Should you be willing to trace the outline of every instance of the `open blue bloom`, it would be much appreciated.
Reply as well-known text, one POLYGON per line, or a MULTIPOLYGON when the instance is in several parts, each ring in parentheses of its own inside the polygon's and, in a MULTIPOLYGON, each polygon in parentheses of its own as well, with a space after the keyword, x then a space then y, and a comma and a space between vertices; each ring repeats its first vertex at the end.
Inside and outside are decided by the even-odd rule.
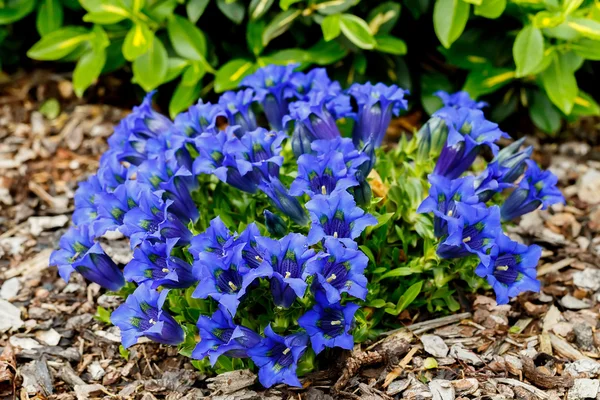
POLYGON ((62 279, 68 282, 72 272, 77 271, 87 279, 98 284, 106 289, 115 291, 120 289, 125 284, 123 274, 117 266, 108 255, 106 255, 100 244, 94 241, 87 225, 71 227, 61 238, 59 242, 60 249, 55 251, 51 254, 49 264, 56 266, 62 279))
POLYGON ((179 240, 175 238, 166 239, 166 243, 158 242, 153 244, 147 241, 143 241, 134 251, 133 258, 124 268, 124 275, 127 280, 140 284, 147 281, 151 283, 152 290, 161 286, 168 288, 185 288, 189 287, 197 281, 192 273, 192 266, 185 261, 177 257, 172 255, 172 250, 179 240))
POLYGON ((257 268, 249 268, 242 258, 242 248, 238 246, 233 257, 227 260, 227 264, 216 260, 210 264, 199 262, 194 262, 193 271, 196 278, 200 282, 191 297, 204 299, 211 297, 222 305, 235 317, 237 309, 240 302, 246 293, 248 288, 259 278, 270 277, 272 273, 271 267, 267 264, 263 263, 257 268))
POLYGON ((308 154, 304 154, 298 158, 298 175, 290 187, 290 194, 296 196, 307 194, 312 197, 317 194, 330 195, 335 192, 344 191, 350 187, 358 185, 358 182, 354 176, 355 171, 348 169, 344 160, 344 155, 338 151, 333 151, 321 156, 316 156, 308 154))
POLYGON ((256 117, 252 109, 252 105, 254 101, 255 94, 252 89, 246 89, 235 92, 229 90, 221 95, 218 102, 224 109, 230 125, 236 125, 241 128, 240 133, 244 133, 256 130, 258 126, 256 121, 256 117))
POLYGON ((291 306, 295 299, 304 297, 307 286, 306 279, 307 275, 305 270, 307 262, 315 256, 314 250, 308 248, 307 240, 305 236, 297 233, 290 233, 279 240, 263 237, 257 239, 258 244, 264 256, 264 264, 269 266, 272 270, 271 285, 271 291, 276 305, 287 308, 291 306))
POLYGON ((527 160, 527 169, 523 178, 519 183, 518 187, 513 191, 501 206, 502 221, 509 221, 540 208, 545 209, 553 204, 564 203, 565 199, 560 191, 556 186, 558 179, 551 171, 542 171, 534 160, 527 160))
POLYGON ((188 228, 174 215, 169 212, 169 208, 172 203, 171 200, 163 201, 155 194, 147 190, 141 192, 139 205, 126 213, 123 219, 123 233, 130 237, 131 248, 134 248, 146 239, 159 239, 178 238, 180 245, 188 244, 192 235, 188 228))
POLYGON ((95 237, 101 236, 106 232, 120 229, 124 223, 124 215, 131 209, 138 206, 140 197, 143 190, 148 190, 147 186, 131 180, 127 180, 124 184, 120 185, 111 193, 99 193, 96 198, 97 210, 97 217, 92 223, 92 231, 95 237))
POLYGON ((291 86, 290 79, 297 64, 289 64, 285 66, 273 65, 269 65, 258 70, 254 73, 246 77, 241 82, 239 86, 253 88, 256 94, 256 100, 262 104, 264 112, 271 127, 276 130, 283 130, 283 117, 288 113, 288 98, 291 94, 287 91, 291 86))
POLYGON ((295 97, 301 100, 307 100, 311 93, 320 92, 332 97, 341 93, 341 87, 339 83, 330 79, 325 68, 312 68, 308 73, 300 72, 293 72, 289 80, 291 85, 290 85, 288 97, 295 97))
POLYGON ((343 306, 339 303, 328 304, 321 293, 316 293, 316 302, 312 309, 308 311, 298 319, 298 324, 305 329, 310 338, 311 346, 317 355, 326 348, 338 347, 343 349, 350 350, 353 348, 354 342, 353 336, 350 332, 353 324, 354 316, 359 307, 356 303, 347 303, 343 306))
POLYGON ((441 242, 438 247, 437 254, 443 258, 459 258, 474 254, 478 255, 483 265, 489 265, 490 261, 490 257, 488 251, 502 230, 500 222, 500 213, 497 206, 489 207, 478 205, 474 206, 458 202, 456 205, 457 214, 461 217, 447 219, 448 225, 448 235, 443 237, 441 242))
POLYGON ((224 355, 228 357, 240 358, 244 358, 248 357, 247 350, 256 346, 261 342, 262 337, 250 329, 239 325, 235 324, 228 310, 220 304, 217 309, 210 318, 206 316, 201 315, 198 320, 197 325, 199 331, 200 341, 196 346, 191 355, 193 359, 202 359, 208 356, 212 366, 214 366, 219 356, 224 355))
POLYGON ((209 265, 215 262, 221 262, 227 265, 229 261, 235 254, 234 237, 222 221, 218 216, 211 221, 209 226, 206 231, 197 235, 192 238, 189 250, 194 259, 204 264, 209 265))
POLYGON ((406 92, 395 85, 387 86, 381 83, 373 85, 370 83, 363 84, 353 84, 347 92, 354 97, 359 106, 357 121, 354 127, 353 136, 354 144, 358 147, 362 147, 372 135, 374 139, 374 146, 379 147, 382 142, 393 115, 398 115, 401 109, 407 109, 407 101, 403 98, 406 92))
POLYGON ((314 244, 323 239, 332 238, 339 239, 346 245, 350 247, 355 246, 353 240, 359 236, 366 227, 377 224, 377 219, 370 214, 366 214, 361 208, 357 207, 353 198, 348 192, 341 192, 334 196, 328 196, 318 195, 313 197, 310 201, 306 203, 306 207, 309 211, 312 223, 308 236, 308 240, 309 244, 314 244))
POLYGON ((326 299, 330 303, 335 303, 341 301, 341 293, 347 293, 357 298, 364 300, 367 294, 367 279, 364 274, 364 272, 368 264, 368 258, 361 251, 344 246, 340 241, 333 239, 329 239, 325 241, 325 253, 314 258, 307 263, 306 269, 306 273, 310 275, 316 275, 316 282, 325 293, 326 299))
POLYGON ((327 108, 327 103, 329 99, 325 93, 321 92, 312 92, 306 101, 297 101, 290 104, 289 109, 290 114, 284 118, 284 125, 289 121, 294 121, 296 125, 295 129, 303 129, 307 131, 307 136, 313 140, 322 139, 329 140, 341 136, 334 117, 327 108))
POLYGON ((194 138, 204 133, 212 133, 214 134, 218 132, 217 123, 218 116, 226 119, 227 115, 222 105, 218 104, 205 103, 200 99, 197 104, 190 107, 187 111, 176 116, 174 123, 175 129, 187 136, 187 137, 194 138))
POLYGON ((454 93, 450 94, 446 92, 442 91, 438 91, 433 94, 441 99, 445 107, 453 107, 457 108, 464 107, 474 109, 480 109, 486 107, 488 104, 485 102, 478 102, 474 100, 470 97, 469 93, 465 91, 461 91, 454 93))
POLYGON ((74 195, 75 209, 73 215, 73 221, 75 225, 81 225, 91 223, 96 219, 98 214, 97 205, 95 204, 95 200, 98 194, 104 192, 97 176, 92 174, 86 181, 80 183, 79 186, 74 195))
POLYGON ((369 160, 369 156, 362 151, 363 149, 359 150, 355 147, 351 139, 347 138, 340 138, 342 137, 331 140, 317 140, 311 143, 312 150, 319 156, 324 156, 335 150, 343 154, 346 167, 350 170, 356 170, 369 160))
POLYGON ((97 176, 103 190, 110 193, 127 180, 127 169, 118 159, 118 151, 110 150, 105 153, 101 156, 97 176))
POLYGON ((257 239, 261 237, 260 231, 259 230, 255 223, 250 223, 246 228, 235 240, 234 244, 244 244, 242 251, 242 257, 249 267, 256 268, 263 262, 264 256, 263 251, 258 247, 257 239))
POLYGON ((512 183, 503 182, 504 173, 504 169, 502 169, 498 163, 493 162, 488 164, 485 170, 475 177, 474 185, 476 193, 480 201, 485 203, 491 199, 495 193, 501 192, 505 189, 512 187, 512 183))
POLYGON ((485 278, 495 291, 496 295, 496 300, 498 304, 507 304, 511 297, 515 297, 519 294, 526 291, 540 292, 540 283, 537 279, 537 265, 541 255, 541 248, 535 245, 527 246, 511 240, 510 238, 503 234, 500 234, 491 249, 490 254, 491 262, 487 265, 480 263, 475 271, 478 276, 485 278))
POLYGON ((271 176, 269 180, 264 180, 259 184, 259 188, 269 197, 273 205, 299 225, 306 226, 309 221, 305 211, 299 201, 289 193, 287 188, 283 185, 279 179, 271 176))
POLYGON ((152 289, 150 283, 147 282, 140 285, 132 294, 127 297, 126 301, 113 312, 110 319, 112 323, 121 330, 122 345, 127 348, 137 343, 138 339, 143 336, 148 338, 158 343, 178 346, 184 339, 184 333, 181 327, 163 308, 169 290, 156 291, 152 289))
POLYGON ((418 213, 426 213, 433 212, 434 216, 434 230, 435 236, 439 238, 448 234, 447 222, 448 218, 459 218, 460 215, 456 205, 460 202, 467 204, 474 205, 479 203, 479 197, 475 194, 474 183, 474 178, 471 176, 451 180, 441 176, 430 174, 428 180, 431 186, 429 190, 429 195, 420 205, 417 210, 418 213))
POLYGON ((481 110, 465 108, 458 109, 447 107, 436 112, 434 116, 443 119, 448 129, 448 135, 446 144, 443 148, 434 170, 435 174, 444 176, 450 179, 454 179, 458 177, 470 167, 484 145, 489 147, 495 155, 499 149, 495 143, 500 137, 509 137, 497 127, 499 125, 486 120, 481 110))
POLYGON ((272 329, 269 324, 265 329, 265 335, 260 344, 249 349, 247 352, 250 357, 259 368, 259 381, 266 389, 278 383, 284 383, 290 386, 302 387, 296 373, 299 360, 306 350, 308 338, 306 334, 294 334, 284 337, 276 334, 272 329))
POLYGON ((232 137, 224 144, 224 153, 234 158, 236 167, 239 172, 245 179, 249 179, 258 184, 262 178, 267 179, 271 176, 275 177, 279 176, 279 168, 283 162, 283 157, 280 155, 282 147, 282 142, 288 137, 282 132, 269 131, 263 128, 257 128, 255 131, 247 132, 239 139, 236 137, 232 137))

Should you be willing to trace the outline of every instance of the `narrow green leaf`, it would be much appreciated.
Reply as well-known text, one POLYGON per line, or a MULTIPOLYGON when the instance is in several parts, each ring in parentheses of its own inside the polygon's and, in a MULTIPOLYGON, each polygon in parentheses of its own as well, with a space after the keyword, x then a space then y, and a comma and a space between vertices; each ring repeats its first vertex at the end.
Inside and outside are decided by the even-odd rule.
POLYGON ((131 8, 134 14, 139 14, 140 10, 141 11, 145 4, 145 0, 131 0, 131 8))
POLYGON ((389 313, 394 315, 398 315, 410 305, 414 301, 421 291, 423 285, 423 281, 419 281, 409 287, 406 291, 400 298, 397 304, 395 309, 385 309, 385 311, 389 313))
POLYGON ((308 49, 308 59, 312 62, 319 65, 330 65, 344 58, 348 53, 348 49, 341 45, 336 41, 326 42, 322 39, 313 46, 308 49))
POLYGON ((323 1, 317 2, 313 5, 313 9, 314 9, 321 14, 326 15, 330 15, 344 12, 359 2, 358 0, 321 0, 323 1))
POLYGON ((201 63, 195 62, 190 65, 186 68, 184 72, 181 80, 181 84, 185 86, 195 86, 199 81, 205 74, 206 72, 201 63))
POLYGON ((593 40, 585 38, 568 44, 571 50, 572 50, 578 55, 584 58, 589 60, 600 61, 600 41, 593 40))
POLYGON ((100 24, 104 25, 108 25, 117 23, 122 21, 128 17, 122 14, 117 14, 110 11, 95 11, 87 13, 83 17, 83 21, 87 22, 100 24))
POLYGON ((195 24, 203 14, 210 0, 189 0, 186 4, 186 10, 188 18, 191 22, 195 24))
POLYGON ((548 68, 541 75, 543 85, 550 100, 565 114, 570 114, 574 104, 575 99, 579 91, 574 74, 573 67, 568 59, 569 55, 565 54, 557 54, 548 68))
POLYGON ((264 48, 262 42, 262 38, 263 32, 265 28, 266 23, 262 20, 257 20, 255 21, 250 21, 247 25, 247 30, 246 37, 247 43, 249 48, 256 57, 261 54, 264 48))
POLYGON ((266 47, 271 40, 282 34, 290 28, 295 19, 301 15, 301 11, 296 9, 290 9, 280 13, 274 17, 272 21, 268 23, 263 33, 262 40, 263 46, 266 47))
POLYGON ((129 30, 125 38, 122 49, 125 59, 131 62, 147 52, 154 39, 154 35, 147 25, 144 23, 137 23, 129 30))
POLYGON ((552 103, 544 92, 540 91, 533 92, 533 99, 529 108, 529 114, 532 121, 537 127, 546 133, 551 134, 555 134, 560 129, 562 117, 559 111, 552 103))
POLYGON ((36 22, 37 29, 40 36, 44 36, 60 28, 63 22, 63 8, 61 2, 58 0, 44 0, 39 7, 36 22))
POLYGON ((192 85, 184 85, 181 81, 176 88, 171 98, 169 105, 169 112, 170 116, 174 119, 176 115, 185 110, 197 101, 201 90, 201 85, 197 82, 192 85))
POLYGON ((38 60, 58 60, 66 56, 92 37, 89 31, 82 27, 68 26, 47 34, 31 47, 27 53, 28 57, 38 60))
POLYGON ((310 61, 309 54, 306 50, 300 49, 286 49, 271 53, 262 57, 258 59, 259 66, 265 66, 269 64, 286 65, 292 63, 304 63, 310 61))
POLYGON ((596 116, 600 115, 600 107, 596 101, 588 94, 580 90, 578 95, 575 99, 572 114, 578 116, 596 116))
POLYGON ((141 56, 135 59, 132 65, 135 81, 146 91, 150 91, 152 90, 164 82, 168 71, 168 54, 163 44, 158 38, 154 37, 150 46, 147 52, 141 56))
POLYGON ((103 68, 106 61, 106 52, 105 48, 93 48, 87 52, 80 58, 75 67, 73 74, 73 87, 77 96, 81 97, 86 89, 97 80, 103 68))
POLYGON ((275 0, 251 0, 249 7, 250 20, 256 20, 262 17, 271 7, 274 1, 275 0))
POLYGON ((462 0, 436 0, 434 8, 434 13, 433 17, 435 33, 442 44, 445 48, 450 48, 453 42, 457 40, 463 32, 469 17, 470 5, 462 0))
POLYGON ((165 79, 165 83, 170 81, 174 79, 180 75, 190 63, 189 61, 181 58, 177 58, 169 58, 167 64, 168 65, 167 72, 165 79))
POLYGON ((236 88, 240 81, 246 76, 254 72, 255 68, 254 64, 251 61, 243 59, 234 59, 221 66, 215 75, 215 92, 219 93, 236 88))
POLYGON ((564 0, 562 3, 562 7, 564 11, 565 14, 568 15, 579 8, 583 2, 583 0, 564 0))
POLYGON ((5 0, 0 8, 0 25, 7 25, 20 20, 26 16, 34 10, 36 2, 36 0, 5 0))
POLYGON ((469 73, 463 88, 466 91, 474 98, 493 92, 512 81, 516 76, 515 71, 504 68, 486 68, 481 70, 474 70, 469 73))
POLYGON ((367 20, 370 29, 373 34, 381 33, 386 34, 390 32, 400 17, 401 9, 400 3, 389 1, 384 3, 383 3, 371 10, 368 15, 367 20))
POLYGON ((474 14, 480 16, 490 19, 495 19, 501 16, 505 9, 507 4, 507 0, 483 0, 480 5, 474 7, 474 14))
POLYGON ((373 49, 377 43, 368 25, 363 19, 351 14, 342 14, 340 20, 340 27, 343 34, 353 43, 360 48, 365 49, 373 49))
POLYGON ((544 56, 544 39, 541 31, 532 25, 528 25, 519 32, 513 46, 513 55, 516 66, 516 77, 522 77, 528 75, 540 64, 544 56))
POLYGON ((567 21, 568 26, 578 32, 585 37, 592 38, 590 39, 600 40, 600 22, 595 21, 590 19, 578 18, 574 18, 567 21))
POLYGON ((285 11, 286 10, 292 5, 302 1, 303 0, 280 0, 279 3, 280 8, 285 11))
POLYGON ((323 32, 323 36, 326 42, 334 39, 339 36, 341 32, 340 21, 340 14, 333 14, 325 17, 321 23, 321 27, 323 32))
POLYGON ((407 54, 407 48, 406 43, 402 40, 393 36, 389 35, 376 35, 375 38, 377 43, 375 48, 380 51, 387 53, 401 56, 407 54))
POLYGON ((243 21, 245 14, 246 10, 245 6, 241 1, 233 0, 217 0, 217 6, 226 17, 235 23, 239 24, 243 21))
POLYGON ((177 15, 174 15, 169 21, 167 27, 169 38, 173 47, 179 56, 196 61, 205 61, 206 51, 206 39, 204 33, 187 19, 177 15))

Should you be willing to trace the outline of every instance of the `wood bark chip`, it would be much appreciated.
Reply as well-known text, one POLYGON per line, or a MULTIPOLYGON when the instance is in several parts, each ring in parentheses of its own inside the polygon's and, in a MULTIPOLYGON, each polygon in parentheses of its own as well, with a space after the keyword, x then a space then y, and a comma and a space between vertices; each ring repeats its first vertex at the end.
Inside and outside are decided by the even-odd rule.
POLYGON ((523 355, 521 358, 523 366, 523 370, 525 377, 535 385, 546 389, 563 388, 570 388, 574 382, 573 378, 568 375, 560 376, 553 376, 544 374, 537 369, 532 359, 523 355))
POLYGON ((15 392, 16 388, 15 371, 16 373, 16 357, 13 349, 11 345, 7 343, 0 357, 0 396, 7 396, 15 392))

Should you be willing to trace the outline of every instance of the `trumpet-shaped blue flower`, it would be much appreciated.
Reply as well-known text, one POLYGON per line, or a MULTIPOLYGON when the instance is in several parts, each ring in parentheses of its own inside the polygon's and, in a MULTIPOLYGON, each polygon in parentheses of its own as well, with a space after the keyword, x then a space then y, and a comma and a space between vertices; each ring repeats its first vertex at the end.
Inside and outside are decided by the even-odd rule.
POLYGON ((123 347, 127 348, 137 343, 138 339, 143 336, 148 338, 158 343, 173 345, 178 345, 184 340, 184 333, 181 327, 163 308, 169 290, 156 291, 152 289, 150 283, 147 282, 140 285, 132 294, 127 297, 126 301, 113 312, 111 316, 111 322, 116 326, 120 328, 123 347))
POLYGON ((270 175, 275 177, 279 176, 279 168, 283 162, 283 157, 280 155, 282 142, 288 137, 282 132, 269 131, 263 128, 259 128, 255 130, 244 134, 240 140, 236 137, 231 137, 224 146, 224 152, 235 159, 236 167, 242 177, 252 180, 258 184, 262 178, 268 179, 270 175))
POLYGON ((272 270, 271 285, 271 289, 275 304, 282 307, 289 308, 296 298, 296 297, 303 298, 307 287, 305 280, 308 275, 305 272, 307 262, 315 256, 314 250, 308 248, 307 240, 305 236, 297 233, 290 233, 279 240, 275 240, 265 237, 257 238, 257 242, 264 255, 264 264, 269 266, 272 270))
POLYGON ((202 359, 208 356, 212 366, 214 366, 219 356, 223 355, 236 358, 244 358, 248 357, 247 350, 256 346, 261 342, 262 337, 250 329, 239 325, 235 324, 228 310, 220 304, 217 309, 210 318, 206 316, 200 316, 197 323, 200 337, 200 342, 197 344, 192 353, 192 358, 197 359, 202 359))
POLYGON ((332 97, 336 96, 342 92, 339 82, 330 79, 325 68, 312 68, 308 73, 300 72, 293 72, 290 78, 291 89, 288 89, 290 97, 295 97, 301 100, 307 100, 311 93, 320 92, 332 97))
POLYGON ((99 193, 96 198, 97 210, 97 217, 92 223, 92 231, 95 237, 101 236, 106 232, 120 229, 124 223, 124 215, 131 209, 138 206, 142 191, 149 190, 147 186, 131 180, 127 180, 124 184, 120 185, 111 193, 99 193))
POLYGON ((297 64, 289 64, 285 66, 269 65, 258 70, 254 73, 246 77, 242 80, 240 85, 254 89, 256 96, 256 100, 262 104, 264 112, 271 127, 276 130, 283 130, 283 117, 288 113, 288 99, 290 96, 289 90, 291 87, 290 79, 297 64))
POLYGON ((251 359, 259 368, 259 381, 266 389, 278 383, 284 383, 291 386, 301 387, 302 386, 296 374, 299 359, 305 352, 307 345, 308 337, 303 333, 294 334, 284 337, 276 334, 272 329, 269 324, 265 329, 265 335, 260 344, 249 349, 247 352, 251 359))
POLYGON ((166 239, 166 243, 158 242, 153 244, 145 240, 134 250, 133 259, 125 266, 124 273, 125 278, 129 281, 133 281, 139 284, 149 281, 153 290, 161 286, 168 288, 187 288, 194 284, 196 280, 192 272, 192 266, 185 261, 177 257, 172 255, 173 247, 179 242, 177 238, 166 239))
POLYGON ((175 129, 182 133, 189 138, 194 138, 206 133, 216 134, 218 132, 217 123, 218 116, 219 117, 227 118, 226 112, 223 106, 219 104, 204 103, 200 98, 197 104, 190 107, 187 112, 179 114, 175 119, 174 122, 175 129))
POLYGON ((521 138, 507 146, 498 152, 497 156, 493 159, 491 163, 499 165, 499 168, 502 172, 501 182, 508 183, 514 182, 524 173, 526 166, 526 162, 531 156, 534 148, 530 146, 522 150, 520 150, 525 138, 521 138))
POLYGON ((485 278, 495 291, 496 295, 496 300, 498 304, 507 304, 510 297, 515 297, 519 294, 526 291, 540 292, 540 283, 537 279, 537 273, 536 268, 541 255, 541 248, 535 245, 527 246, 511 240, 510 238, 501 233, 496 240, 490 251, 490 263, 487 265, 480 263, 475 271, 478 276, 485 278))
POLYGON ((263 262, 264 255, 258 244, 257 239, 261 237, 260 231, 259 230, 255 223, 250 223, 246 228, 235 240, 235 245, 239 244, 243 244, 242 253, 242 257, 249 267, 256 268, 263 262))
POLYGON ((95 200, 98 195, 104 191, 97 176, 92 174, 86 181, 80 183, 79 186, 74 195, 75 209, 73 215, 73 221, 75 225, 79 225, 88 224, 92 222, 97 218, 98 212, 95 200))
POLYGON ((255 115, 252 109, 252 105, 254 102, 255 94, 252 89, 245 89, 237 92, 229 91, 222 94, 219 99, 219 105, 221 105, 225 111, 230 125, 236 125, 241 128, 240 133, 244 134, 244 133, 256 130, 258 128, 255 115))
POLYGON ((309 211, 312 223, 308 236, 308 240, 309 244, 314 244, 323 239, 332 238, 339 239, 346 245, 350 247, 355 246, 354 239, 358 237, 366 227, 376 225, 377 221, 375 217, 364 212, 361 208, 357 207, 355 202, 352 196, 346 192, 341 192, 334 196, 328 196, 318 195, 313 197, 313 199, 306 203, 306 207, 309 211))
POLYGON ((99 167, 97 173, 98 180, 104 191, 109 192, 113 191, 127 180, 127 170, 123 164, 118 159, 118 151, 110 150, 104 153, 100 159, 99 167))
POLYGON ((296 129, 303 129, 308 131, 307 136, 313 140, 322 139, 329 140, 341 136, 336 124, 336 120, 327 107, 327 102, 330 100, 326 94, 322 92, 312 92, 306 101, 298 101, 291 103, 289 109, 290 115, 285 117, 283 121, 285 125, 289 121, 294 121, 297 126, 296 129))
POLYGON ((540 208, 545 209, 553 204, 564 203, 565 199, 560 191, 556 186, 558 179, 551 171, 542 171, 534 160, 526 160, 527 166, 524 178, 519 182, 519 186, 513 191, 501 206, 502 221, 509 221, 540 208))
POLYGON ((308 311, 298 319, 298 324, 305 329, 310 338, 311 346, 317 355, 326 348, 330 348, 337 347, 348 350, 352 349, 354 345, 354 340, 350 331, 352 328, 354 316, 359 307, 356 303, 347 303, 343 307, 340 303, 328 304, 321 293, 316 293, 316 302, 312 309, 308 311))
POLYGON ((215 262, 223 262, 226 266, 235 253, 234 237, 222 221, 218 216, 211 221, 209 226, 206 231, 197 235, 192 238, 189 250, 194 259, 204 264, 209 265, 215 262))
POLYGON ((297 224, 302 226, 306 225, 309 221, 305 211, 299 201, 289 193, 287 188, 283 185, 279 179, 271 176, 268 181, 264 180, 259 184, 259 188, 268 196, 274 206, 280 210, 283 213, 291 218, 297 224))
POLYGON ((441 99, 445 107, 450 107, 459 108, 464 107, 474 109, 480 109, 486 107, 488 104, 482 101, 478 102, 474 100, 470 97, 469 93, 465 91, 461 91, 454 93, 450 94, 446 92, 442 91, 438 91, 434 93, 434 94, 441 99))
POLYGON ((346 165, 343 154, 337 151, 333 151, 320 156, 316 156, 308 154, 304 154, 298 158, 298 175, 290 187, 290 194, 296 196, 300 196, 306 193, 311 197, 317 194, 330 195, 335 192, 344 191, 350 187, 358 185, 358 182, 354 176, 356 170, 349 170, 346 165))
POLYGON ((98 284, 106 289, 115 291, 120 289, 124 284, 124 279, 121 271, 108 255, 106 255, 100 244, 94 241, 87 225, 73 226, 62 236, 59 242, 60 249, 54 251, 51 255, 49 264, 56 266, 62 279, 68 282, 72 272, 77 271, 87 279, 98 284))
POLYGON ((489 265, 490 261, 490 257, 488 251, 502 230, 500 222, 500 215, 498 207, 494 206, 489 208, 479 205, 470 205, 458 202, 456 205, 457 214, 461 216, 457 218, 448 218, 448 235, 444 237, 437 250, 437 254, 443 258, 458 258, 465 257, 471 254, 476 254, 480 259, 483 265, 489 265))
POLYGON ((283 219, 279 215, 275 214, 270 211, 265 209, 263 213, 265 220, 265 225, 269 233, 273 237, 282 237, 288 232, 287 225, 283 219))
POLYGON ((364 300, 367 294, 367 278, 363 275, 368 263, 368 259, 361 251, 344 246, 340 241, 333 239, 329 239, 325 241, 325 253, 319 255, 308 262, 306 268, 306 273, 310 275, 316 275, 316 281, 323 290, 326 296, 327 303, 335 303, 341 301, 341 293, 347 293, 357 298, 364 300))
POLYGON ((406 92, 395 85, 387 86, 381 83, 374 84, 368 83, 364 84, 353 84, 347 92, 354 97, 359 106, 357 121, 354 127, 353 136, 354 143, 357 147, 361 147, 365 145, 371 136, 375 147, 379 147, 382 142, 393 115, 398 115, 401 109, 407 109, 407 101, 403 98, 406 92))
POLYGON ((364 153, 362 150, 357 150, 350 138, 340 138, 342 137, 331 140, 317 140, 311 143, 312 150, 319 156, 324 156, 334 151, 339 152, 343 154, 346 167, 350 170, 356 170, 369 160, 369 155, 364 153))

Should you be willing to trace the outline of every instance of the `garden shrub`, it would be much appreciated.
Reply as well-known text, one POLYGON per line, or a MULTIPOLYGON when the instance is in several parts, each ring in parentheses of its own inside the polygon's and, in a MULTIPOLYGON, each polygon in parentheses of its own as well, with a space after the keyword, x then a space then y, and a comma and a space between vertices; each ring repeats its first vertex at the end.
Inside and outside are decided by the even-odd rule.
POLYGON ((133 345, 142 336, 163 344, 178 345, 181 353, 191 357, 196 368, 218 372, 251 367, 257 368, 260 382, 267 387, 282 382, 299 387, 298 376, 317 368, 317 355, 331 348, 351 349, 354 343, 374 339, 384 330, 399 328, 398 315, 409 307, 422 307, 435 314, 458 310, 455 289, 470 290, 492 286, 501 305, 524 290, 540 290, 535 271, 542 249, 514 242, 503 233, 502 227, 527 212, 565 201, 556 187, 556 177, 530 160, 531 148, 521 149, 522 139, 500 150, 495 142, 509 136, 485 118, 480 108, 486 104, 471 100, 466 93, 438 94, 445 104, 417 133, 388 144, 384 136, 392 117, 407 107, 405 91, 394 85, 353 84, 346 92, 321 69, 299 72, 292 66, 267 66, 244 78, 239 91, 224 93, 216 104, 199 102, 171 121, 151 108, 152 93, 116 127, 96 174, 80 184, 75 195, 74 225, 64 235, 50 261, 66 281, 74 271, 125 298, 109 319, 120 328, 124 348, 133 345), (121 270, 108 256, 97 239, 115 230, 129 238, 134 258, 121 270), (495 155, 487 164, 480 156, 485 147, 495 155))

